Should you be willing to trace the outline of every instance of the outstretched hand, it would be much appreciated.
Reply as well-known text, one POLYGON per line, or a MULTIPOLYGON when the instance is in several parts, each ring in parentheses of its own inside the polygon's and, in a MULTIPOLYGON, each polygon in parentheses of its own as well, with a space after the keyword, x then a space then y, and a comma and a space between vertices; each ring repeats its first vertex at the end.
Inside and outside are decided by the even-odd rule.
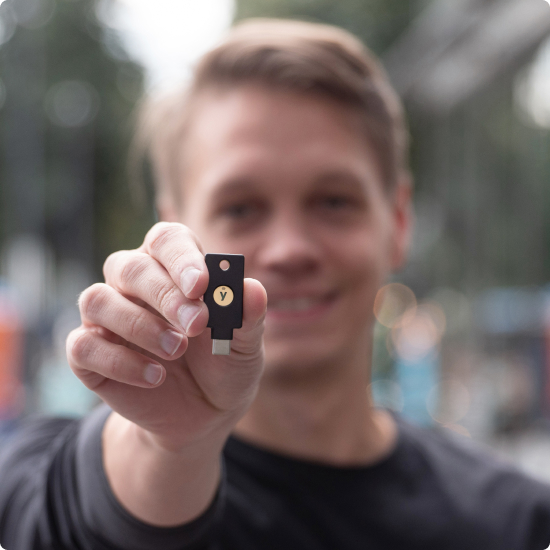
POLYGON ((209 330, 205 330, 208 319, 208 310, 201 298, 208 285, 208 274, 199 240, 188 228, 179 223, 157 223, 148 233, 142 246, 136 250, 116 252, 107 259, 104 266, 105 284, 96 284, 83 291, 79 301, 82 324, 68 336, 67 351, 71 368, 86 386, 94 391, 119 414, 149 432, 156 442, 166 449, 177 450, 218 431, 227 433, 247 409, 255 395, 263 367, 263 323, 267 302, 265 290, 258 281, 248 278, 244 282, 243 327, 234 332, 231 356, 212 356, 209 330))

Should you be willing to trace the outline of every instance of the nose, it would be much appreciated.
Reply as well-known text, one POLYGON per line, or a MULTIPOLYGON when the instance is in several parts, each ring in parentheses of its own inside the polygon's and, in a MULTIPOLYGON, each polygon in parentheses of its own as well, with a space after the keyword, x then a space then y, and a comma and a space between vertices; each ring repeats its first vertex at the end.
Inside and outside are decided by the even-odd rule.
POLYGON ((269 272, 293 279, 306 276, 313 273, 319 268, 322 256, 319 244, 315 238, 314 232, 308 227, 306 222, 298 216, 279 216, 270 223, 265 235, 258 255, 262 267, 269 272))

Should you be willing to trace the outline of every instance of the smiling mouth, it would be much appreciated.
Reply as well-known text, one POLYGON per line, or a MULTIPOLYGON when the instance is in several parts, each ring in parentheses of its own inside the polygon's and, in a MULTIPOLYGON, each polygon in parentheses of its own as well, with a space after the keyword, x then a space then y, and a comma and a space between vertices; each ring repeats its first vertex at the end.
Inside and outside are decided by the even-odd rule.
POLYGON ((287 298, 283 298, 268 300, 268 308, 267 312, 269 316, 277 318, 286 318, 309 317, 323 312, 335 302, 336 294, 332 293, 322 296, 287 298))

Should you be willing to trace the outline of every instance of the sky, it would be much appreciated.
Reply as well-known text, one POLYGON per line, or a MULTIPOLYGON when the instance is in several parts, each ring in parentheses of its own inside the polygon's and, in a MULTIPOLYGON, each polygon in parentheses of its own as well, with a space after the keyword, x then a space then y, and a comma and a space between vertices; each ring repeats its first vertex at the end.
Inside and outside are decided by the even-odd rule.
POLYGON ((127 50, 133 58, 146 68, 147 86, 151 93, 166 91, 176 86, 188 77, 192 64, 204 53, 217 43, 231 24, 235 8, 234 0, 103 0, 99 10, 100 19, 110 27, 120 32, 127 50))

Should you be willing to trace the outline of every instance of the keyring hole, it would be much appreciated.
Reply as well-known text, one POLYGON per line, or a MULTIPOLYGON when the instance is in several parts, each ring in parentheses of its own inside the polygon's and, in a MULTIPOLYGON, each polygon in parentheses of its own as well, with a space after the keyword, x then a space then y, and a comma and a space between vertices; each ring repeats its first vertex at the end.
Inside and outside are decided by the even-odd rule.
POLYGON ((230 266, 230 262, 227 260, 222 260, 219 265, 219 266, 221 270, 226 271, 228 270, 230 266))

